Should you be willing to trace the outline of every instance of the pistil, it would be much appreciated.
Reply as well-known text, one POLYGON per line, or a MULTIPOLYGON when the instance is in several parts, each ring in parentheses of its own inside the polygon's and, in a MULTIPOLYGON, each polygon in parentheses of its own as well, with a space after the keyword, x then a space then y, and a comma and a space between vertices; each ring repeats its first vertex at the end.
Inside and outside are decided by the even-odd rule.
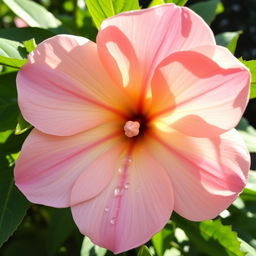
POLYGON ((125 135, 128 137, 132 138, 133 137, 137 136, 139 133, 140 123, 137 121, 127 121, 124 126, 125 135))

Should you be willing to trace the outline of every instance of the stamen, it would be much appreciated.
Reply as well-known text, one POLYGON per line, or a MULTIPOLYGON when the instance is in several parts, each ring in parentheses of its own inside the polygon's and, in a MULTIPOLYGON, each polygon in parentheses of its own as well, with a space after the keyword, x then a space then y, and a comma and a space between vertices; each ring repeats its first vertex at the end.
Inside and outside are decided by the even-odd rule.
POLYGON ((130 138, 138 135, 139 133, 140 123, 137 121, 127 121, 124 126, 125 135, 128 137, 130 137, 130 138))

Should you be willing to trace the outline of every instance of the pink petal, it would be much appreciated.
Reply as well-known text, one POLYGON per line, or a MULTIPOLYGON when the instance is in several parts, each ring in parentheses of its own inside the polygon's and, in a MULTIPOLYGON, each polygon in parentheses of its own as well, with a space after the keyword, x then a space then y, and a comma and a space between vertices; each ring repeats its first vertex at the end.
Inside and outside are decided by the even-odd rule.
POLYGON ((233 56, 229 50, 225 47, 224 47, 217 45, 205 45, 203 46, 199 46, 192 49, 190 49, 194 52, 197 52, 206 56, 213 60, 221 67, 225 69, 234 68, 241 68, 241 67, 245 68, 245 67, 238 59, 233 56))
POLYGON ((29 25, 22 19, 18 17, 15 17, 14 20, 15 25, 17 28, 28 27, 29 25))
POLYGON ((168 172, 173 184, 174 198, 174 209, 177 213, 190 220, 197 221, 214 218, 222 211, 228 207, 237 197, 244 187, 246 183, 250 161, 250 157, 242 138, 234 129, 220 136, 209 139, 204 138, 188 137, 175 131, 163 132, 162 131, 157 134, 152 135, 153 139, 148 146, 150 150, 168 172))
POLYGON ((176 51, 185 50, 202 45, 215 45, 214 35, 206 23, 196 14, 187 8, 183 7, 178 7, 172 4, 166 4, 160 6, 138 11, 134 11, 123 13, 111 18, 107 19, 102 23, 100 31, 97 38, 97 43, 101 59, 105 67, 112 76, 118 83, 123 85, 138 102, 139 106, 142 105, 142 101, 147 92, 148 81, 151 77, 152 73, 157 65, 165 58, 172 53, 176 51))
POLYGON ((152 80, 152 84, 153 104, 155 104, 152 109, 151 118, 158 117, 164 118, 166 123, 187 135, 201 137, 209 137, 214 136, 232 128, 238 123, 247 104, 250 80, 250 73, 244 66, 222 47, 214 46, 202 47, 202 53, 209 52, 208 56, 199 53, 199 48, 195 51, 190 51, 178 52, 171 55, 160 64, 156 71, 152 80), (159 92, 159 85, 162 87, 161 92, 159 92), (220 57, 225 55, 225 59, 220 57))
POLYGON ((111 180, 113 170, 109 168, 103 168, 93 169, 89 166, 93 166, 98 162, 106 165, 106 162, 113 165, 123 148, 120 137, 117 132, 117 127, 112 124, 107 124, 89 131, 75 135, 66 137, 60 137, 44 134, 35 129, 31 133, 23 145, 21 154, 17 161, 15 169, 15 182, 18 187, 31 202, 57 207, 65 207, 70 206, 70 196, 73 185, 81 174, 88 178, 88 184, 86 184, 87 193, 83 196, 89 198, 99 194, 111 180))
POLYGON ((91 128, 118 117, 124 117, 129 108, 128 100, 121 87, 116 86, 109 77, 105 71, 99 60, 95 43, 89 41, 85 38, 67 35, 59 35, 42 42, 30 56, 27 64, 19 71, 17 79, 19 102, 20 109, 25 118, 29 122, 42 132, 54 135, 71 135, 91 128))
POLYGON ((72 202, 74 202, 72 209, 73 217, 81 232, 89 237, 97 245, 110 249, 115 253, 119 253, 141 245, 150 239, 152 235, 161 230, 168 220, 173 209, 173 194, 170 180, 166 172, 150 154, 144 148, 136 149, 131 158, 122 157, 116 164, 110 167, 117 172, 110 185, 96 197, 87 201, 83 186, 89 182, 82 175, 77 181, 72 192, 72 202), (84 195, 85 199, 78 204, 77 200, 78 195, 80 201, 84 195))

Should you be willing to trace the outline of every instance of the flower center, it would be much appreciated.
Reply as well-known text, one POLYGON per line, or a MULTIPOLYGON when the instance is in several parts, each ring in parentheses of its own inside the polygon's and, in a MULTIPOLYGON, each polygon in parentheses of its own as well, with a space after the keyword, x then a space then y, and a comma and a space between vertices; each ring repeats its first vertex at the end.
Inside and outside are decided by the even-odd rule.
POLYGON ((137 121, 127 121, 124 126, 124 131, 126 136, 131 138, 138 135, 139 133, 140 123, 137 121))

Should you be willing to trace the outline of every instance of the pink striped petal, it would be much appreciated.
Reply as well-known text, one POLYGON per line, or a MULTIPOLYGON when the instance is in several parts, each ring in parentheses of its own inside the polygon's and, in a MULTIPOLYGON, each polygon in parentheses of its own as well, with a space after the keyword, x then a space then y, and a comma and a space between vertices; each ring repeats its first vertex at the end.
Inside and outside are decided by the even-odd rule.
POLYGON ((57 207, 65 207, 70 206, 70 198, 73 185, 82 173, 89 180, 84 185, 88 193, 84 193, 84 197, 90 198, 100 193, 111 180, 113 170, 110 168, 97 168, 93 169, 89 166, 94 166, 97 162, 107 166, 106 162, 110 165, 114 163, 122 150, 123 145, 117 132, 117 127, 111 123, 80 134, 66 137, 60 137, 44 134, 39 131, 34 129, 24 143, 21 154, 17 161, 15 169, 15 182, 18 187, 31 202, 57 207))
POLYGON ((213 47, 202 47, 202 53, 209 51, 207 56, 195 51, 190 51, 178 52, 171 55, 159 65, 152 80, 152 84, 153 104, 155 104, 152 109, 151 118, 158 116, 162 118, 172 127, 190 136, 205 137, 210 137, 224 132, 234 127, 238 123, 247 104, 250 80, 250 72, 223 48, 217 46, 213 47), (159 93, 159 86, 161 86, 161 93, 159 93), (222 64, 226 59, 226 64, 222 64), (160 101, 161 96, 164 100, 160 101), (225 56, 224 60, 221 56, 225 56))
POLYGON ((116 170, 116 174, 110 185, 96 197, 86 201, 86 194, 83 187, 87 182, 86 178, 82 175, 77 181, 72 192, 72 203, 73 201, 72 211, 73 217, 81 232, 89 237, 95 244, 109 249, 115 253, 119 253, 141 245, 147 241, 166 224, 173 210, 173 193, 170 181, 166 172, 150 154, 143 148, 136 148, 134 154, 129 158, 123 158, 118 162, 112 168, 116 170), (80 203, 76 202, 79 197, 80 203), (82 197, 85 197, 83 202, 82 197))
POLYGON ((153 139, 148 145, 152 153, 167 171, 172 181, 174 194, 174 209, 177 213, 190 220, 199 221, 216 217, 219 213, 225 209, 235 200, 246 184, 250 161, 250 157, 242 138, 234 129, 220 136, 209 139, 204 138, 188 137, 174 131, 166 132, 162 132, 152 135, 153 139))
POLYGON ((98 56, 96 44, 84 38, 68 35, 59 35, 46 40, 41 43, 29 57, 28 62, 18 73, 17 79, 19 106, 25 118, 29 122, 42 132, 54 135, 71 135, 89 129, 119 116, 124 117, 126 112, 129 108, 129 104, 127 98, 123 92, 121 87, 116 86, 108 76, 100 62, 98 56))
POLYGON ((218 64, 221 67, 225 69, 234 68, 241 68, 241 67, 245 68, 245 67, 238 59, 233 56, 229 50, 225 47, 224 47, 217 45, 202 45, 204 46, 199 46, 192 49, 190 49, 194 52, 197 52, 204 55, 208 57, 218 64))
POLYGON ((148 78, 149 80, 155 68, 161 61, 172 53, 181 50, 185 50, 202 45, 215 45, 214 35, 206 23, 196 14, 187 8, 183 7, 179 7, 172 4, 167 4, 159 6, 142 10, 123 13, 111 18, 107 19, 102 23, 100 31, 97 38, 97 44, 101 59, 107 70, 116 81, 126 87, 130 94, 137 99, 138 104, 142 104, 143 97, 147 94, 148 78))

